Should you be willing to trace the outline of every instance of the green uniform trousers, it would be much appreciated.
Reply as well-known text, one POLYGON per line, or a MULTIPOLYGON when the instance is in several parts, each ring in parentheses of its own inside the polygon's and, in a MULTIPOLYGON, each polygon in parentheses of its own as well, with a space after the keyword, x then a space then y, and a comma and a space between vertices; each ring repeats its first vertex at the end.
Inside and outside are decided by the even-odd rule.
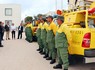
POLYGON ((57 52, 58 60, 58 64, 64 65, 63 64, 63 62, 60 55, 60 51, 57 47, 57 52))
POLYGON ((41 32, 41 37, 43 45, 44 46, 43 49, 46 55, 47 53, 48 55, 48 48, 46 40, 47 35, 47 31, 44 29, 42 29, 41 32))
POLYGON ((25 30, 26 40, 30 42, 32 42, 32 40, 33 36, 32 31, 30 27, 26 27, 25 30))
POLYGON ((47 40, 49 52, 49 57, 52 57, 52 59, 56 59, 57 52, 55 46, 55 37, 52 30, 49 30, 47 33, 47 40))
POLYGON ((69 65, 68 57, 68 53, 67 48, 65 48, 59 47, 61 48, 57 48, 58 54, 60 60, 59 61, 60 64, 63 64, 64 69, 68 69, 69 65))
POLYGON ((59 64, 63 64, 64 69, 68 69, 69 65, 68 56, 68 43, 67 38, 65 34, 66 33, 59 33, 57 32, 55 37, 55 41, 56 45, 55 43, 56 46, 55 46, 57 49, 57 53, 59 60, 58 58, 59 64))
POLYGON ((43 51, 43 45, 41 37, 41 29, 38 29, 36 34, 37 38, 37 40, 39 47, 40 50, 43 51))

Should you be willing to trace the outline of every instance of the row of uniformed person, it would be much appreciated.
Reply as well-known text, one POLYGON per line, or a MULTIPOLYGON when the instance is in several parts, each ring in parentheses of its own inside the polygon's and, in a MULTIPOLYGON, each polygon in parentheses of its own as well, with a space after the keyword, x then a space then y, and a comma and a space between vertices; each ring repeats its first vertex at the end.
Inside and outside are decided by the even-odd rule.
POLYGON ((37 35, 37 41, 39 45, 39 49, 36 50, 40 52, 39 53, 46 55, 43 57, 47 59, 45 60, 51 60, 50 63, 50 64, 54 64, 56 62, 56 58, 58 55, 58 64, 52 68, 57 69, 62 68, 62 64, 64 68, 62 69, 67 70, 68 70, 69 65, 68 56, 68 43, 66 35, 65 35, 63 26, 64 22, 64 17, 60 16, 58 16, 57 21, 58 25, 56 25, 53 21, 53 17, 52 16, 48 16, 47 18, 38 19, 38 27, 36 37, 37 35))

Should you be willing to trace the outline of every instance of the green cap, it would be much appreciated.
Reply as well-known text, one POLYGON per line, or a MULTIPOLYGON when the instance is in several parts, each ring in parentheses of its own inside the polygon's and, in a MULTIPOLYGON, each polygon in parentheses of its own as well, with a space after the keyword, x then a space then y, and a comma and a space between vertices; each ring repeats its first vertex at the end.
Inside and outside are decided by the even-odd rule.
POLYGON ((64 17, 63 16, 59 16, 58 15, 57 20, 60 19, 63 23, 64 21, 64 17))
POLYGON ((52 18, 53 20, 53 16, 50 15, 46 18, 52 18))

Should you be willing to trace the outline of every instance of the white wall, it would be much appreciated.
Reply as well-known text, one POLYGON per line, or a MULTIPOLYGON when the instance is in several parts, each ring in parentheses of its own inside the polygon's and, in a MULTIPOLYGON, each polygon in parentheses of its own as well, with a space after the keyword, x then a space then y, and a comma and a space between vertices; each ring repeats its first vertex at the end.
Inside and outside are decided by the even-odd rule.
POLYGON ((12 20, 12 24, 13 23, 17 26, 20 24, 21 20, 21 5, 17 4, 0 4, 0 21, 4 22, 5 24, 5 20, 12 20), (12 16, 5 16, 5 8, 12 8, 12 16))

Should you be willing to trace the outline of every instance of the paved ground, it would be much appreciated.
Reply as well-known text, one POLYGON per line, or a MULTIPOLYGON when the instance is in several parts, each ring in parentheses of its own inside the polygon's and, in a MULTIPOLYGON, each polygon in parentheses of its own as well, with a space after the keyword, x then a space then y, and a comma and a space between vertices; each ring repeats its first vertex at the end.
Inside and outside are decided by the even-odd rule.
MULTIPOLYGON (((17 39, 13 40, 5 40, 3 41, 4 47, 0 48, 0 70, 54 70, 53 67, 55 64, 54 65, 50 65, 49 62, 51 61, 45 61, 47 60, 43 59, 43 56, 39 54, 36 50, 38 47, 37 43, 33 42, 35 43, 29 43, 24 40, 26 38, 24 38, 20 40, 17 39)), ((95 70, 95 63, 91 63, 93 64, 84 64, 78 65, 78 64, 71 66, 70 66, 69 70, 95 70)))

